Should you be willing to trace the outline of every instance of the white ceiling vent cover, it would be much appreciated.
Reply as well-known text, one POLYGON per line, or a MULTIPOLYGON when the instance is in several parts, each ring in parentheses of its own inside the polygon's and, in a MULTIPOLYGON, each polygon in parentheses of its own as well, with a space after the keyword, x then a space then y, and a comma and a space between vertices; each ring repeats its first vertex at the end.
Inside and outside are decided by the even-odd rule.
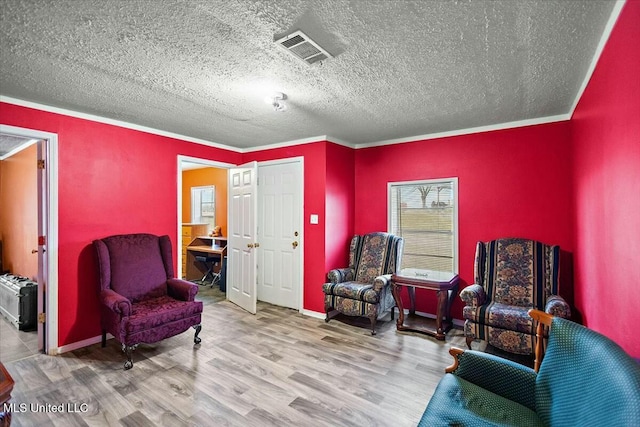
POLYGON ((290 52, 298 58, 311 65, 315 63, 333 57, 329 53, 312 40, 305 34, 301 31, 296 31, 288 35, 275 41, 280 46, 290 52))

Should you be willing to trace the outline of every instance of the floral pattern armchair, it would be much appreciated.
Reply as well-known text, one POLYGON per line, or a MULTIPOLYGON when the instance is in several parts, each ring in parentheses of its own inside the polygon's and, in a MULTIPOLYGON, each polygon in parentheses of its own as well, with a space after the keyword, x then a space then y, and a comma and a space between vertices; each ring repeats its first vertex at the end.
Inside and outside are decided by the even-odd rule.
POLYGON ((474 275, 475 283, 462 290, 460 296, 466 305, 463 310, 463 316, 465 320, 464 331, 468 348, 474 339, 484 340, 495 347, 508 352, 520 354, 533 354, 535 343, 535 325, 527 311, 533 308, 544 311, 558 317, 569 318, 571 314, 570 307, 558 293, 559 247, 546 245, 538 241, 515 238, 504 238, 487 242, 477 242, 476 249, 474 275))
MULTIPOLYGON (((371 323, 371 334, 375 335, 375 327, 377 319, 380 315, 393 308, 395 304, 390 287, 390 279, 400 266, 403 246, 403 239, 388 233, 377 232, 361 236, 356 234, 351 240, 349 258, 349 267, 331 270, 328 274, 329 283, 322 285, 325 298, 326 323, 331 319, 330 314, 337 312, 350 316, 367 316, 371 323)), ((393 310, 391 314, 393 320, 393 310)))

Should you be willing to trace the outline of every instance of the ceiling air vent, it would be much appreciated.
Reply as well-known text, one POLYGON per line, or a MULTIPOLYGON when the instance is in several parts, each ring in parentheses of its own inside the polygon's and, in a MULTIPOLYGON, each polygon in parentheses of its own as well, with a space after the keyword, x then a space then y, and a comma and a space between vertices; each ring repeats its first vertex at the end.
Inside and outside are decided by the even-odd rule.
POLYGON ((288 35, 275 41, 277 44, 308 64, 312 64, 333 57, 329 53, 312 40, 305 34, 301 31, 296 31, 288 35))

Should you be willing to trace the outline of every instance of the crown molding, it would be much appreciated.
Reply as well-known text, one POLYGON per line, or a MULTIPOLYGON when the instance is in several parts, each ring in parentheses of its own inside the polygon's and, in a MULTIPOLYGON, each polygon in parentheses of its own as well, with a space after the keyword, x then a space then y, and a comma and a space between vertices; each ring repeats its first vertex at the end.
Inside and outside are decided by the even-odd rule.
POLYGON ((570 114, 564 114, 560 115, 538 118, 490 125, 464 129, 408 137, 396 139, 392 139, 368 143, 356 144, 356 149, 375 147, 379 146, 390 145, 434 139, 465 135, 522 127, 565 121, 570 119, 570 114))
POLYGON ((247 153, 266 150, 272 149, 283 148, 292 146, 312 143, 324 141, 328 138, 325 134, 320 136, 310 137, 301 139, 271 144, 245 148, 240 150, 241 153, 247 153))
POLYGON ((583 94, 594 72, 601 55, 608 40, 611 34, 624 5, 627 0, 617 0, 614 6, 601 37, 587 72, 580 88, 577 94, 569 113, 569 117, 572 117, 583 94))
POLYGON ((241 153, 242 151, 238 148, 214 142, 165 131, 136 124, 104 117, 61 108, 37 103, 0 95, 0 102, 21 106, 72 117, 120 127, 185 141, 225 150, 241 153))
POLYGON ((41 104, 0 95, 0 102, 5 102, 11 104, 98 122, 176 139, 226 150, 242 154, 247 153, 325 141, 344 146, 348 148, 359 149, 441 138, 522 127, 570 120, 571 114, 565 114, 477 127, 436 133, 412 136, 402 138, 385 140, 367 143, 354 144, 329 135, 323 135, 271 144, 245 148, 239 148, 178 134, 173 133, 126 122, 41 104))

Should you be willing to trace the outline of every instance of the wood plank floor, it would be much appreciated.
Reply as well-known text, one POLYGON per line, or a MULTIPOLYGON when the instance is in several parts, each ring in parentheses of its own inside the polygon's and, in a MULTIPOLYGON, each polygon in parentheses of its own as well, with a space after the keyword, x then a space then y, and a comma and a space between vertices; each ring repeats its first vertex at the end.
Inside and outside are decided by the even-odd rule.
POLYGON ((16 404, 65 405, 65 412, 20 412, 13 415, 14 426, 276 426, 302 425, 317 426, 415 426, 445 369, 453 361, 448 352, 450 345, 465 346, 461 330, 452 330, 444 343, 420 334, 395 332, 395 321, 378 322, 378 335, 370 336, 367 319, 337 318, 327 323, 320 319, 300 315, 297 311, 262 303, 258 303, 258 314, 250 315, 231 303, 218 290, 203 289, 199 296, 205 303, 201 345, 193 346, 193 330, 152 345, 140 345, 134 353, 134 368, 123 372, 124 356, 115 340, 110 340, 104 349, 97 344, 58 356, 37 355, 5 364, 16 383, 11 401, 16 404))

